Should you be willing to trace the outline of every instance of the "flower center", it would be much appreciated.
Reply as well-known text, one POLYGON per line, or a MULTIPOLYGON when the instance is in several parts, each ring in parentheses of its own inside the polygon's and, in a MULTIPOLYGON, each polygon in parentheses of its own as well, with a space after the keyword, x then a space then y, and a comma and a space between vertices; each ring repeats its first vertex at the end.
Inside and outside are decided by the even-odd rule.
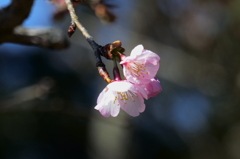
POLYGON ((125 92, 114 92, 115 99, 114 99, 113 103, 116 104, 117 102, 117 105, 120 105, 119 102, 124 102, 122 103, 127 104, 128 101, 132 102, 136 102, 136 98, 138 98, 138 95, 135 93, 131 91, 127 91, 125 92))
POLYGON ((146 76, 143 76, 149 74, 149 73, 146 69, 146 67, 144 63, 136 62, 137 61, 128 63, 127 67, 130 72, 131 75, 134 76, 140 77, 144 78, 146 76))

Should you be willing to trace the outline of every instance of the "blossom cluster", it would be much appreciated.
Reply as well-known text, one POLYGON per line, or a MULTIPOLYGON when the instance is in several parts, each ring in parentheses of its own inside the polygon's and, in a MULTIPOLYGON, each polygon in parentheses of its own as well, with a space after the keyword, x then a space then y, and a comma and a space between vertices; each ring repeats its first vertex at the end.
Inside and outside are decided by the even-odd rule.
POLYGON ((135 117, 142 113, 145 109, 144 99, 148 99, 155 96, 162 91, 162 86, 161 88, 160 82, 156 77, 157 72, 159 68, 159 64, 160 58, 157 54, 149 50, 145 50, 142 45, 137 45, 131 52, 130 56, 126 56, 122 54, 120 56, 120 63, 123 67, 123 72, 125 80, 118 79, 108 84, 100 94, 97 100, 97 105, 94 107, 105 117, 111 116, 115 117, 120 113, 120 108, 130 115, 135 117))

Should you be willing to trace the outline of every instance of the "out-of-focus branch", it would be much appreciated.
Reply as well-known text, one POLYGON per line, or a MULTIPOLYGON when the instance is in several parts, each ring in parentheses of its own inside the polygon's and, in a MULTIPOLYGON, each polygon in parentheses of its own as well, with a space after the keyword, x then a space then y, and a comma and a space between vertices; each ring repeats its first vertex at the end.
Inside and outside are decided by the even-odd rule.
POLYGON ((0 11, 0 28, 1 32, 7 31, 11 31, 12 30, 17 26, 22 24, 24 20, 28 17, 31 11, 31 10, 34 0, 12 0, 12 3, 8 6, 0 11))
POLYGON ((63 34, 61 30, 53 28, 43 29, 30 29, 21 27, 21 25, 25 19, 29 16, 34 0, 12 0, 12 3, 8 6, 0 10, 0 36, 1 36, 0 40, 0 44, 5 42, 21 44, 26 45, 37 46, 52 49, 62 49, 67 48, 69 44, 67 39, 66 38, 63 34))
POLYGON ((18 26, 20 27, 16 27, 12 33, 1 37, 0 42, 0 43, 7 42, 20 44, 27 45, 38 46, 51 49, 62 49, 68 47, 69 43, 65 37, 64 37, 63 33, 60 29, 46 28, 36 29, 38 28, 25 28, 18 26))
POLYGON ((114 22, 116 20, 116 16, 108 10, 110 9, 108 8, 112 8, 117 6, 106 4, 105 4, 103 0, 95 0, 93 1, 89 1, 89 4, 94 11, 96 15, 103 23, 107 23, 114 22))

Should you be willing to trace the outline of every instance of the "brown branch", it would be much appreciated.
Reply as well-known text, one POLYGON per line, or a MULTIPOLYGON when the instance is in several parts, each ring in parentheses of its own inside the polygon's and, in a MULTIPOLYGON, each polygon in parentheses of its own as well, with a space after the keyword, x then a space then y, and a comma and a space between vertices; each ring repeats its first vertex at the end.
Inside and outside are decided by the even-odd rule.
POLYGON ((8 7, 1 9, 0 14, 0 28, 1 32, 10 31, 11 31, 17 26, 22 24, 24 20, 28 17, 31 11, 31 10, 34 0, 12 0, 12 2, 8 7))
POLYGON ((19 26, 14 29, 13 33, 5 35, 0 38, 0 43, 4 43, 5 42, 21 44, 26 45, 38 46, 51 49, 62 49, 68 47, 69 43, 67 39, 65 37, 60 29, 51 28, 41 29, 36 29, 24 28, 19 26))
POLYGON ((29 29, 21 27, 19 27, 28 16, 29 16, 34 0, 12 0, 12 3, 8 6, 0 10, 0 36, 1 36, 0 40, 0 44, 3 43, 7 42, 20 44, 27 45, 38 46, 46 48, 55 49, 62 49, 68 47, 69 44, 67 40, 63 35, 62 31, 58 29, 29 29))

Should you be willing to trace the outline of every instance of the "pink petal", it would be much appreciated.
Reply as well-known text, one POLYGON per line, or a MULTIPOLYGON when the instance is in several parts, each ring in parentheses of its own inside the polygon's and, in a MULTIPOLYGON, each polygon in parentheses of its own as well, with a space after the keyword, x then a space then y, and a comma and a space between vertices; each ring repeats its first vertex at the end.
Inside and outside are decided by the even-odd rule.
POLYGON ((121 80, 123 81, 116 81, 109 84, 108 84, 107 88, 108 86, 109 90, 113 91, 124 92, 128 91, 132 86, 133 88, 132 84, 125 80, 121 80))
POLYGON ((123 65, 123 64, 133 61, 135 61, 136 57, 141 54, 142 54, 143 49, 144 49, 143 45, 137 45, 131 52, 130 56, 127 56, 119 63, 123 65))
POLYGON ((139 95, 140 96, 134 97, 134 102, 132 101, 130 101, 126 103, 121 102, 120 105, 123 110, 130 115, 135 117, 139 115, 139 114, 145 110, 145 106, 143 98, 139 95))
POLYGON ((119 106, 115 104, 112 103, 114 102, 110 103, 112 104, 111 108, 112 106, 111 112, 111 116, 115 117, 119 114, 120 110, 120 106, 119 106))
POLYGON ((155 77, 159 68, 159 63, 156 64, 158 65, 154 65, 150 63, 146 63, 144 66, 145 70, 139 71, 136 75, 133 70, 127 66, 123 65, 123 72, 126 79, 130 82, 135 83, 133 84, 138 84, 142 83, 143 84, 147 84, 151 78, 155 77))
POLYGON ((148 98, 153 97, 160 93, 162 90, 162 86, 161 88, 160 81, 158 79, 154 78, 150 80, 152 81, 146 85, 144 85, 145 90, 148 92, 148 98))
POLYGON ((119 107, 116 103, 114 104, 113 102, 115 98, 114 94, 111 91, 108 87, 110 86, 108 85, 100 94, 97 100, 97 106, 95 106, 95 109, 99 110, 100 113, 105 117, 113 116, 113 117, 117 116, 120 110, 120 105, 119 107))
POLYGON ((110 102, 108 105, 98 105, 94 108, 97 110, 99 110, 99 111, 104 117, 108 117, 111 116, 115 117, 119 114, 120 108, 120 107, 115 105, 114 107, 110 102))
POLYGON ((104 117, 108 117, 111 116, 116 117, 119 113, 120 109, 120 105, 119 107, 118 105, 113 103, 115 97, 111 92, 109 93, 104 94, 104 97, 102 101, 96 106, 95 105, 95 109, 99 110, 99 111, 104 117))
POLYGON ((97 99, 97 104, 98 104, 103 100, 104 96, 104 95, 108 90, 107 86, 106 88, 103 89, 103 90, 99 95, 97 99))
POLYGON ((124 66, 123 67, 123 73, 126 79, 131 82, 137 84, 139 84, 140 83, 137 77, 132 75, 130 71, 124 66))
POLYGON ((153 63, 151 64, 155 65, 160 61, 160 57, 155 53, 149 50, 143 50, 142 54, 139 55, 136 59, 141 61, 142 60, 146 61, 144 62, 153 63))
POLYGON ((135 85, 135 87, 138 92, 143 98, 148 99, 148 91, 147 93, 146 89, 143 89, 145 88, 140 85, 135 85))
POLYGON ((159 69, 159 63, 158 63, 155 65, 154 65, 150 63, 146 63, 145 65, 147 72, 146 70, 147 74, 145 74, 145 79, 150 79, 156 76, 157 73, 159 69))
POLYGON ((141 54, 144 49, 143 45, 139 44, 141 45, 137 45, 131 52, 130 56, 136 56, 140 54, 141 54))
POLYGON ((127 64, 129 62, 136 61, 134 60, 138 57, 134 56, 128 56, 124 58, 120 63, 122 65, 127 64))

